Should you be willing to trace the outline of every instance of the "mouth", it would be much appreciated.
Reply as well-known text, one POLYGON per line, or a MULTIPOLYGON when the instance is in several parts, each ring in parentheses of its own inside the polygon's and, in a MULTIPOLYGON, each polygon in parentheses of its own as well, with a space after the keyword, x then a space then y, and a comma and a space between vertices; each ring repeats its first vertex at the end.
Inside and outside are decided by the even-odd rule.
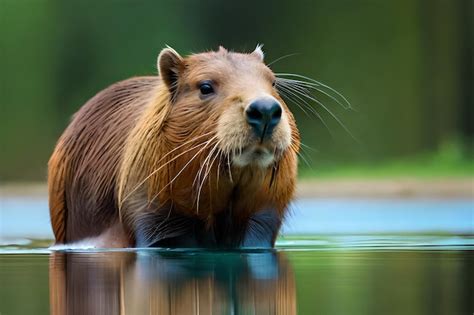
POLYGON ((233 163, 237 166, 242 167, 250 165, 255 165, 264 168, 270 166, 275 160, 275 148, 273 148, 259 144, 251 145, 244 148, 233 155, 232 159, 233 163))

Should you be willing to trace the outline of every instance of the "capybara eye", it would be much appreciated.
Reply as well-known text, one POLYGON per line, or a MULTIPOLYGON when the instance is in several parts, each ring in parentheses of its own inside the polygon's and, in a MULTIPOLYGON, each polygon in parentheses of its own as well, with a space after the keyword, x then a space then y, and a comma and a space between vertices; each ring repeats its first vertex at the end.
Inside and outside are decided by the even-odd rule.
POLYGON ((200 84, 199 87, 201 94, 206 95, 214 93, 214 90, 210 82, 204 82, 200 84))

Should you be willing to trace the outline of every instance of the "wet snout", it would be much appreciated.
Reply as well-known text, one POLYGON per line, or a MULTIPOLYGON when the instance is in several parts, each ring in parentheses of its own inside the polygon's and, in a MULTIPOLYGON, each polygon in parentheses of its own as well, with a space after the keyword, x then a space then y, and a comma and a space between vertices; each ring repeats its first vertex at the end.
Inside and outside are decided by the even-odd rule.
POLYGON ((254 133, 256 137, 258 137, 263 143, 263 140, 270 137, 274 129, 280 121, 282 113, 282 109, 280 103, 272 97, 265 97, 261 98, 258 98, 252 101, 252 103, 247 107, 246 112, 247 123, 251 126, 254 133))

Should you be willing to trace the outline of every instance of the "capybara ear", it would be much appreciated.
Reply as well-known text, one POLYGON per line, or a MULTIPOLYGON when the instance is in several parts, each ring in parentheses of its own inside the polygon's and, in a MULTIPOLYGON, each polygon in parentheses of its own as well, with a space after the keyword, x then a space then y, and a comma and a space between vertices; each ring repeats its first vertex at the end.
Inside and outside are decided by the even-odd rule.
POLYGON ((264 59, 264 53, 262 49, 263 45, 264 44, 257 44, 257 45, 255 49, 251 54, 257 56, 262 62, 264 59))
POLYGON ((177 87, 177 81, 181 70, 183 65, 183 59, 175 50, 168 46, 167 48, 163 49, 160 53, 158 57, 157 63, 157 67, 160 75, 162 79, 165 83, 173 97, 175 94, 177 87))

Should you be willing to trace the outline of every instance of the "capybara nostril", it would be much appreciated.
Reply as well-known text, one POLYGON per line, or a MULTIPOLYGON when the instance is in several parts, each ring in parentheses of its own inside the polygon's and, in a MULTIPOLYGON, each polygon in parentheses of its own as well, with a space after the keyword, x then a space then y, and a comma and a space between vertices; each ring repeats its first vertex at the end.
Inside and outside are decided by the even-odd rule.
POLYGON ((246 111, 247 121, 254 131, 257 137, 263 140, 266 136, 267 137, 272 134, 274 128, 279 122, 281 118, 282 112, 281 106, 275 99, 271 98, 259 98, 261 99, 254 100, 248 107, 246 111))

